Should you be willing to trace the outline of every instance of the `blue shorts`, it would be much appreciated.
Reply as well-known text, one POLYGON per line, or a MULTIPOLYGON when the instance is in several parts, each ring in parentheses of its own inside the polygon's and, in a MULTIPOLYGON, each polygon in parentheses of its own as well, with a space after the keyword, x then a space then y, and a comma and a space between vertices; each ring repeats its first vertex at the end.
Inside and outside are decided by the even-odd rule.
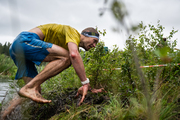
POLYGON ((49 53, 47 50, 47 48, 51 48, 53 44, 52 43, 48 43, 41 40, 40 39, 38 35, 34 33, 30 32, 22 32, 17 36, 12 44, 9 49, 10 55, 14 62, 18 68, 15 78, 15 79, 19 79, 23 77, 29 77, 34 78, 38 73, 36 68, 35 65, 40 65, 41 63, 49 53))

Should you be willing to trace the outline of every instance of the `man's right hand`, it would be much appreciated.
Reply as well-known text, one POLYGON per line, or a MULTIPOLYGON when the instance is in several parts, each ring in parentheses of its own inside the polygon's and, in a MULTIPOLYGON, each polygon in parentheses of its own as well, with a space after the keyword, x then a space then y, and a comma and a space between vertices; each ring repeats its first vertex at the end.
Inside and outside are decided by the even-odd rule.
POLYGON ((88 84, 86 84, 79 88, 77 93, 75 97, 76 98, 80 95, 82 95, 82 97, 78 105, 78 106, 81 105, 84 100, 84 99, 87 94, 88 88, 90 86, 89 82, 88 84))
MULTIPOLYGON (((80 95, 82 95, 82 97, 78 105, 78 106, 82 104, 84 100, 86 95, 87 95, 88 87, 89 89, 90 84, 86 84, 84 85, 78 89, 78 91, 75 97, 76 98, 80 95)), ((92 89, 91 92, 93 93, 106 92, 104 89, 105 88, 101 88, 99 89, 92 89)))

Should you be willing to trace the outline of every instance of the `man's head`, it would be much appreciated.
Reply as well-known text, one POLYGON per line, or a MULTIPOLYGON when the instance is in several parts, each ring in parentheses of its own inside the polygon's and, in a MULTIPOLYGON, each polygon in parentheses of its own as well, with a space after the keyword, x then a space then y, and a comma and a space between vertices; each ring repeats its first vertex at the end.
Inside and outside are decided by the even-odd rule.
POLYGON ((80 47, 83 47, 86 51, 93 47, 95 47, 99 40, 99 34, 96 29, 92 28, 93 27, 89 27, 85 29, 81 32, 81 38, 80 47))

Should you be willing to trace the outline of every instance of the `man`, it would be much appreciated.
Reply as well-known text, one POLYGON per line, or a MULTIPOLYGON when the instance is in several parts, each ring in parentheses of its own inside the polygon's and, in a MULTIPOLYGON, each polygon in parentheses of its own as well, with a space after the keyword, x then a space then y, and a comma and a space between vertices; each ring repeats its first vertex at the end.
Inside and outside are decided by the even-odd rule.
MULTIPOLYGON (((84 67, 83 62, 78 50, 78 46, 84 48, 86 51, 93 47, 95 47, 99 40, 99 33, 93 28, 87 28, 83 30, 81 34, 75 29, 71 27, 66 25, 54 24, 45 24, 32 29, 27 32, 23 32, 19 34, 12 44, 10 48, 10 53, 11 57, 18 68, 15 79, 23 79, 26 85, 20 89, 19 94, 21 96, 32 99, 34 101, 40 103, 50 103, 52 100, 47 100, 40 95, 41 88, 40 85, 45 81, 50 78, 60 73, 67 68, 72 64, 77 74, 81 81, 82 85, 79 89, 76 98, 80 93, 82 96, 79 105, 82 103, 88 90, 94 93, 102 92, 103 88, 99 89, 95 89, 91 90, 89 80, 86 76, 84 67), (42 71, 38 75, 35 65, 39 65, 43 62, 49 62, 42 71)), ((13 108, 19 104, 21 100, 19 98, 18 102, 14 102, 7 110, 4 114, 4 117, 11 112, 13 108)))

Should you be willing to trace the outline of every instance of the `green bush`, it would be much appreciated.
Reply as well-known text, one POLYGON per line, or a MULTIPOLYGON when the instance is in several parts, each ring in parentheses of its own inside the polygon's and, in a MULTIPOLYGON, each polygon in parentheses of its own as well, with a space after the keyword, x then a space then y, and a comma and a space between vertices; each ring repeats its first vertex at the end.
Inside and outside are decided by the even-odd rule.
POLYGON ((17 69, 15 65, 14 64, 13 60, 8 56, 7 56, 4 54, 0 54, 0 75, 4 75, 13 76, 15 73, 17 69))
MULTIPOLYGON (((130 36, 126 42, 126 46, 122 51, 116 46, 111 50, 105 51, 104 47, 104 43, 102 41, 97 44, 96 48, 92 49, 89 51, 81 51, 80 53, 83 59, 84 65, 85 63, 86 76, 90 79, 90 83, 93 88, 99 88, 103 87, 109 93, 105 95, 110 99, 109 103, 103 104, 103 109, 99 110, 97 105, 82 106, 80 107, 72 106, 68 111, 55 116, 53 117, 59 119, 63 118, 74 119, 143 119, 179 119, 178 113, 179 109, 180 74, 180 70, 178 66, 174 64, 179 63, 180 53, 174 49, 176 45, 176 40, 173 40, 173 35, 178 32, 174 30, 171 31, 169 36, 164 36, 163 32, 164 28, 158 21, 158 26, 150 25, 143 25, 143 23, 139 23, 139 33, 137 37, 130 36), (141 66, 156 65, 165 64, 168 66, 158 67, 138 68, 141 66), (162 43, 163 38, 166 38, 166 44, 162 43), (163 47, 158 47, 158 44, 164 44, 163 47), (85 118, 83 118, 81 113, 86 114, 85 118), (114 68, 121 68, 117 69, 114 68)), ((69 88, 79 88, 81 85, 80 81, 73 67, 71 66, 58 75, 48 80, 42 84, 42 93, 45 98, 53 97, 52 93, 55 93, 54 97, 55 96, 63 92, 69 88)), ((2 55, 0 57, 1 62, 5 63, 7 62, 9 64, 1 64, 2 71, 10 66, 11 60, 7 57, 4 62, 2 58, 6 56, 2 55)), ((42 70, 46 64, 42 64, 42 65, 38 67, 38 71, 42 70)), ((15 69, 12 69, 12 75, 15 69)))

